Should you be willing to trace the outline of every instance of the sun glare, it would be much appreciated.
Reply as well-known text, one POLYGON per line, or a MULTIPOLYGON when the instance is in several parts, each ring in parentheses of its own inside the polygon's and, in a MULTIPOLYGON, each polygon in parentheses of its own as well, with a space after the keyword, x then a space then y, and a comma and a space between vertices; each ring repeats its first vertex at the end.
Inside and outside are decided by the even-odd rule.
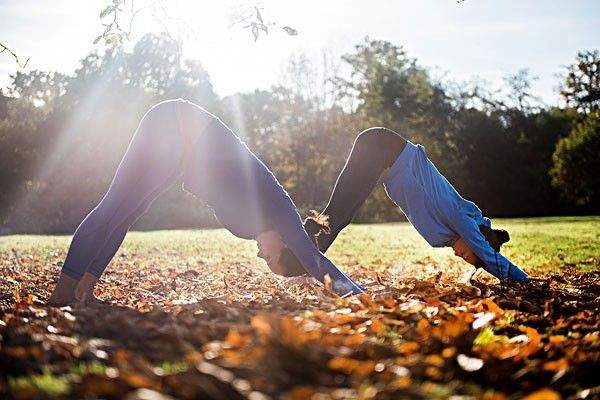
POLYGON ((244 1, 201 2, 191 1, 158 2, 150 0, 145 5, 139 4, 135 8, 143 10, 136 15, 132 27, 132 43, 147 33, 167 32, 182 43, 184 58, 200 61, 211 77, 218 92, 224 94, 270 86, 273 82, 273 66, 280 66, 294 49, 293 43, 298 43, 297 37, 292 37, 280 28, 284 21, 280 21, 278 7, 270 3, 264 6, 260 3, 244 1), (256 5, 259 9, 269 32, 260 31, 259 39, 255 41, 248 21, 256 17, 256 5))

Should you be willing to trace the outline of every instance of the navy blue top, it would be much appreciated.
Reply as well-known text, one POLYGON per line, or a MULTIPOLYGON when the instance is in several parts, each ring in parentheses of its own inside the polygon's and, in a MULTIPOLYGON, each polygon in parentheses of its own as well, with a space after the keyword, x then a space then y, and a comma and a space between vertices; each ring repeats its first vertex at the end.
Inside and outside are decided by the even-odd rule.
POLYGON ((253 239, 261 233, 275 228, 271 222, 273 214, 270 205, 270 199, 265 197, 271 191, 264 188, 276 184, 287 198, 287 194, 270 171, 228 127, 215 117, 200 136, 191 156, 184 180, 184 188, 202 199, 214 212, 220 223, 238 237, 246 239, 253 239))
POLYGON ((362 289, 351 280, 318 250, 305 231, 298 211, 291 199, 272 173, 240 139, 219 118, 215 117, 200 134, 197 143, 192 150, 184 176, 184 188, 200 198, 212 208, 219 222, 236 236, 247 239, 255 239, 260 233, 270 230, 275 230, 307 271, 319 281, 324 282, 326 274, 331 278, 333 290, 341 295, 362 293, 362 289))

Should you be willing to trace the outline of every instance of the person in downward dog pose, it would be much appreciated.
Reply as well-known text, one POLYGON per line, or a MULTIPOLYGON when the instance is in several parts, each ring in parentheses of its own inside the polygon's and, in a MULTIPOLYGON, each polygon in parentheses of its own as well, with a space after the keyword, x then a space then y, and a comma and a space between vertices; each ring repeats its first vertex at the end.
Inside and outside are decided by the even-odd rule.
MULTIPOLYGON (((526 273, 499 253, 501 245, 509 240, 509 234, 504 230, 492 229, 490 219, 484 217, 476 204, 463 198, 427 157, 424 147, 408 141, 392 130, 378 127, 362 131, 355 140, 350 154, 337 180, 328 203, 323 212, 305 220, 305 228, 324 254, 342 230, 349 224, 357 211, 377 185, 383 182, 387 195, 404 213, 409 221, 432 247, 453 247, 455 255, 478 268, 482 268, 499 279, 523 282, 529 277, 526 273)), ((299 262, 289 250, 284 250, 284 264, 288 270, 299 270, 299 262)))
POLYGON ((182 177, 184 188, 205 201, 213 210, 218 220, 237 237, 257 240, 259 251, 257 255, 265 260, 272 271, 282 275, 290 275, 280 263, 280 255, 284 248, 293 253, 301 266, 295 275, 307 272, 322 283, 329 274, 333 290, 340 295, 357 294, 364 290, 350 279, 319 251, 304 229, 301 219, 293 202, 271 172, 222 121, 199 106, 181 99, 163 101, 154 106, 144 115, 104 197, 76 229, 56 286, 49 300, 49 304, 62 305, 77 301, 92 302, 99 301, 92 295, 95 285, 118 249, 131 225, 147 210, 155 198, 182 177))

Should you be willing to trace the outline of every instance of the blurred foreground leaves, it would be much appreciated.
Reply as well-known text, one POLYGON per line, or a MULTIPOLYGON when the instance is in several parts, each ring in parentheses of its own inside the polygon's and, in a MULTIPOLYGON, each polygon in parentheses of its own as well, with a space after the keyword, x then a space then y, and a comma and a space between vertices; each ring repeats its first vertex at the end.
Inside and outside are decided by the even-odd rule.
MULTIPOLYGON (((565 270, 561 274, 506 288, 491 283, 464 284, 442 274, 428 277, 397 279, 361 271, 356 278, 370 283, 370 293, 355 298, 339 299, 308 281, 290 281, 285 289, 266 280, 260 289, 244 285, 245 276, 228 276, 227 296, 186 302, 194 286, 176 287, 179 300, 158 300, 153 294, 164 289, 165 281, 132 268, 127 275, 143 289, 129 291, 123 283, 104 284, 98 293, 112 305, 83 308, 75 306, 58 309, 45 306, 38 296, 40 286, 48 287, 48 276, 4 270, 0 281, 0 395, 17 399, 57 398, 202 399, 330 398, 391 399, 399 398, 512 399, 599 398, 597 375, 600 353, 599 319, 600 273, 565 270)), ((194 279, 191 269, 181 278, 194 279)))

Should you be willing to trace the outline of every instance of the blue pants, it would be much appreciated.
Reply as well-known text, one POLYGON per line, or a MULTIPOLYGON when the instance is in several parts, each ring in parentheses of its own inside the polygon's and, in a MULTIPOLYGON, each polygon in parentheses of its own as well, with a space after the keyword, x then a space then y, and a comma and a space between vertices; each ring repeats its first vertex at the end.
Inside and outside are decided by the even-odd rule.
POLYGON ((122 243, 127 232, 131 226, 149 207, 154 200, 181 176, 185 139, 180 135, 176 111, 178 100, 170 100, 155 105, 144 115, 119 166, 107 192, 97 206, 88 214, 75 231, 62 271, 67 275, 75 279, 80 279, 86 271, 99 278, 122 243))
MULTIPOLYGON (((131 225, 147 210, 155 198, 183 176, 185 163, 197 137, 214 117, 194 104, 179 99, 161 102, 150 109, 143 117, 116 172, 108 191, 97 206, 92 210, 75 231, 62 271, 73 279, 80 279, 86 271, 99 278, 118 249, 131 225)), ((325 275, 329 275, 335 291, 342 295, 359 293, 363 291, 318 250, 308 236, 295 206, 285 191, 264 164, 257 160, 260 171, 256 189, 263 191, 261 198, 267 199, 273 228, 278 231, 284 242, 296 256, 307 271, 323 283, 325 275)), ((235 171, 240 175, 248 171, 235 171)))

